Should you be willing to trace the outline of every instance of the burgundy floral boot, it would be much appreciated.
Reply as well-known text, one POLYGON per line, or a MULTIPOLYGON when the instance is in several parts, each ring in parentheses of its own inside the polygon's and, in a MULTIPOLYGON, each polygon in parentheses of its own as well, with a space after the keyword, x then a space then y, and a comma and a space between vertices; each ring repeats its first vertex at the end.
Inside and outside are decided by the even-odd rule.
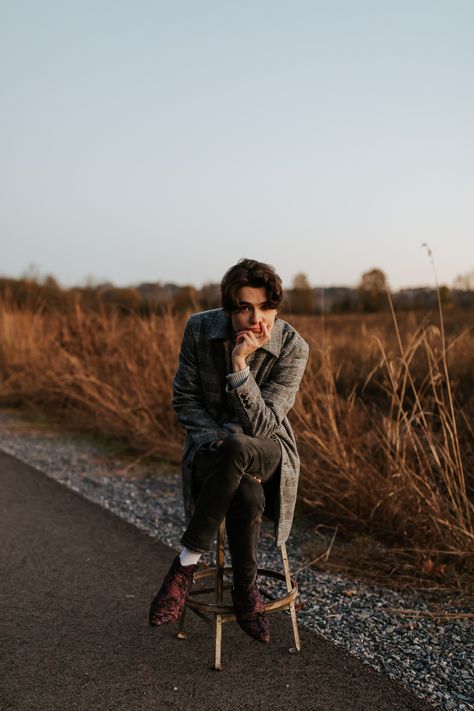
POLYGON ((174 559, 170 568, 164 579, 160 589, 154 598, 151 604, 149 614, 149 626, 156 626, 177 620, 181 615, 185 606, 193 581, 193 575, 199 564, 194 564, 186 566, 182 566, 178 554, 174 559))
POLYGON ((258 589, 256 582, 248 588, 237 587, 231 590, 234 609, 237 621, 240 627, 249 635, 253 638, 261 642, 266 643, 270 641, 269 625, 265 610, 264 603, 258 589))

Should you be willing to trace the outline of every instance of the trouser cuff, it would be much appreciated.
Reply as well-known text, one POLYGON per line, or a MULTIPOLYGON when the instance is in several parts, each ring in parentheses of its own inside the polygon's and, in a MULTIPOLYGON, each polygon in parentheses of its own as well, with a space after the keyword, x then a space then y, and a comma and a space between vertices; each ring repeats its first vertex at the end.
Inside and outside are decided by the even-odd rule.
POLYGON ((211 545, 204 547, 200 544, 194 542, 186 537, 184 533, 180 540, 181 544, 185 547, 194 552, 203 554, 209 552, 211 549, 211 545))

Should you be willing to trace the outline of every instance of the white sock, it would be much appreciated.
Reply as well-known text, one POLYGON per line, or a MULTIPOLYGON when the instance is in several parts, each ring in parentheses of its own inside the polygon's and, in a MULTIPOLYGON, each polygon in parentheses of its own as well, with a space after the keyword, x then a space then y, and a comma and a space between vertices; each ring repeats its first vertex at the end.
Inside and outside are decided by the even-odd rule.
POLYGON ((202 554, 191 550, 185 547, 184 547, 180 554, 180 562, 182 566, 186 566, 198 563, 199 560, 202 554))

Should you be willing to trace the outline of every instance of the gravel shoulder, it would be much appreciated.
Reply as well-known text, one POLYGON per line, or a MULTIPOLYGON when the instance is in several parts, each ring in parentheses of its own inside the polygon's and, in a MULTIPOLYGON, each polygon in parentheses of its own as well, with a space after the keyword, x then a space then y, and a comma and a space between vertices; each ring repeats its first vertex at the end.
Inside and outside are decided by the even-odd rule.
MULTIPOLYGON (((428 611, 428 603, 422 595, 412 592, 401 592, 368 585, 336 575, 323 573, 307 567, 299 552, 307 534, 296 529, 288 542, 290 562, 301 591, 299 617, 300 624, 312 630, 373 669, 401 683, 418 697, 448 711, 469 711, 474 708, 474 625, 468 619, 443 620, 418 617, 415 612, 428 611), (413 617, 396 614, 391 609, 414 609, 413 617)), ((178 473, 154 472, 147 466, 138 466, 124 474, 125 461, 102 445, 87 438, 59 433, 52 428, 34 427, 16 412, 4 409, 0 411, 0 449, 43 472, 89 500, 108 510, 155 540, 177 549, 184 524, 180 481, 178 473)), ((279 552, 274 545, 271 527, 263 527, 260 549, 260 566, 281 568, 279 552)))

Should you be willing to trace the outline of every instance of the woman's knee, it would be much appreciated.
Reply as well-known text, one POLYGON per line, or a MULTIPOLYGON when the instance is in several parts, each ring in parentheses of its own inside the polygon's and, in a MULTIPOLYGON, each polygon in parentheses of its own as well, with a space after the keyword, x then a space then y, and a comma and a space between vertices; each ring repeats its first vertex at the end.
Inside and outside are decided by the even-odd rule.
POLYGON ((239 434, 230 435, 224 439, 218 450, 221 456, 227 457, 240 464, 246 464, 249 457, 249 449, 246 437, 239 434))

